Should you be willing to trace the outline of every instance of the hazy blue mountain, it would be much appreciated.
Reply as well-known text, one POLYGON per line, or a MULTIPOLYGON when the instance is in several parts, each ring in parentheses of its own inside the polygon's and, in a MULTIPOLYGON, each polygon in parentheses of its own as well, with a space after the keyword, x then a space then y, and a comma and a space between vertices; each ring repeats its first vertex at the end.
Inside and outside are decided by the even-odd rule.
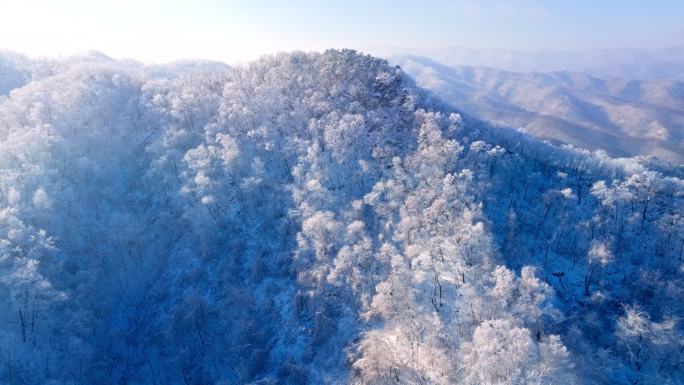
POLYGON ((494 124, 518 128, 540 138, 590 149, 602 149, 614 156, 622 157, 651 155, 680 164, 684 163, 684 81, 643 81, 614 78, 606 79, 580 73, 564 72, 511 72, 487 67, 447 66, 423 57, 404 56, 392 59, 416 79, 419 85, 431 90, 448 102, 494 124))
POLYGON ((596 49, 579 52, 556 50, 518 51, 474 49, 457 47, 443 49, 427 49, 392 47, 369 47, 367 51, 383 57, 414 55, 426 57, 449 66, 460 66, 491 67, 514 72, 578 72, 606 78, 622 78, 644 80, 684 80, 684 46, 676 46, 668 48, 652 49, 618 48, 608 49, 596 49))

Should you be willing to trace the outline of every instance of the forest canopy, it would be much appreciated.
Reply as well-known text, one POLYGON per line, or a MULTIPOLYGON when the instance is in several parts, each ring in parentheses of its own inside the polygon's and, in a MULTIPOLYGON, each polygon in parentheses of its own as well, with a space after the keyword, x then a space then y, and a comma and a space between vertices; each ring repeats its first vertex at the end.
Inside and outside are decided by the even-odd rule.
POLYGON ((0 60, 0 304, 0 382, 11 384, 601 384, 675 384, 684 382, 684 301, 684 185, 676 170, 654 168, 638 160, 615 160, 602 153, 549 145, 512 130, 492 127, 449 106, 417 86, 398 66, 350 50, 281 54, 236 67, 207 62, 187 62, 155 67, 93 54, 51 62, 2 53, 0 60))

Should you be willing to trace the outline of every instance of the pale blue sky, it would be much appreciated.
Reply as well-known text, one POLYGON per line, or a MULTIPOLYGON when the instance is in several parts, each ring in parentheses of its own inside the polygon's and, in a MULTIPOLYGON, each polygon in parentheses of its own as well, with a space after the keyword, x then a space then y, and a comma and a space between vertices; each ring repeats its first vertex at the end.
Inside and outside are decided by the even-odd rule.
POLYGON ((368 48, 386 46, 426 48, 430 49, 457 46, 476 48, 521 50, 542 49, 580 50, 604 47, 626 47, 657 48, 681 44, 684 40, 684 0, 547 0, 415 0, 330 0, 326 1, 300 0, 269 1, 261 0, 61 0, 54 1, 26 0, 13 1, 0 0, 0 47, 35 55, 60 55, 95 49, 115 57, 130 57, 146 61, 167 61, 187 57, 214 59, 226 61, 247 60, 265 53, 295 49, 318 50, 330 47, 368 48))

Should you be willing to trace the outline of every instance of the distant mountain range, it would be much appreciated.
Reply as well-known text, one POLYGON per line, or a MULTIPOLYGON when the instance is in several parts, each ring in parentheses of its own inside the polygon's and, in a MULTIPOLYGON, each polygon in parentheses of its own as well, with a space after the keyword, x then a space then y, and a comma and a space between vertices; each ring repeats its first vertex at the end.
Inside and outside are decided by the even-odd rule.
POLYGON ((408 55, 424 56, 450 66, 486 66, 511 71, 525 71, 542 72, 561 71, 580 72, 599 77, 613 78, 617 77, 644 80, 684 80, 684 45, 660 49, 637 49, 631 48, 597 49, 579 52, 555 50, 518 51, 471 49, 458 47, 431 50, 425 49, 381 47, 367 49, 373 54, 385 57, 408 55))
POLYGON ((457 106, 464 111, 495 124, 517 128, 543 139, 558 143, 566 143, 588 149, 602 149, 615 157, 650 156, 677 163, 684 163, 684 82, 677 80, 634 80, 618 78, 601 78, 591 75, 566 71, 546 72, 515 72, 479 66, 449 66, 425 57, 410 55, 392 57, 393 61, 414 77, 419 85, 432 91, 449 103, 457 106))

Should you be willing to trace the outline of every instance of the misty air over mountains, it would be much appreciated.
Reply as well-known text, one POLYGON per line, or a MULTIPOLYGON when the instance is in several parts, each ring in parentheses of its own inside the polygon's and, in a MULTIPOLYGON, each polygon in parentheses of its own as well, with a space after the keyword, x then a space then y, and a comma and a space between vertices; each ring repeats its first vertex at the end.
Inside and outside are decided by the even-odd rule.
POLYGON ((0 383, 14 384, 683 384, 684 188, 677 165, 648 158, 611 158, 604 152, 547 143, 519 131, 490 124, 422 88, 400 68, 378 58, 347 50, 328 50, 322 53, 281 53, 240 65, 193 61, 153 66, 94 53, 59 59, 35 59, 4 51, 0 60, 0 383))

